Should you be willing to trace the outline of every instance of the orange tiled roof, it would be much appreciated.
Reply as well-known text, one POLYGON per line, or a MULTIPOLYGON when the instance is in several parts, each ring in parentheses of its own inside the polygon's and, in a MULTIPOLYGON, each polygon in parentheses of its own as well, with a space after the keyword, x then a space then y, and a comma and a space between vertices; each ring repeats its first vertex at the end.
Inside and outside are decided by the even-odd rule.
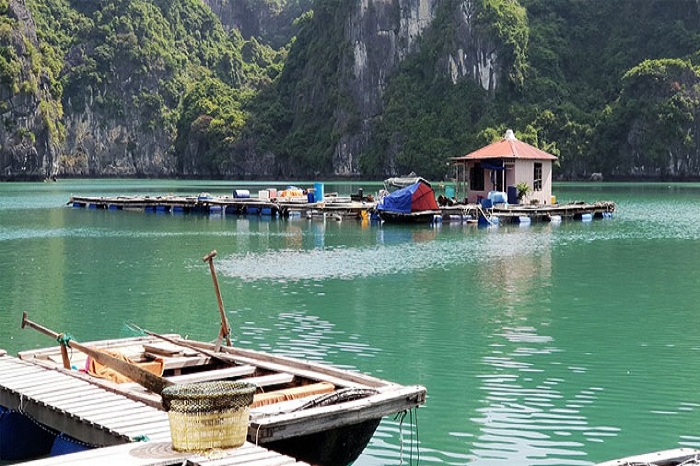
POLYGON ((557 157, 526 143, 516 139, 511 130, 508 130, 506 137, 499 141, 493 143, 466 155, 458 157, 453 157, 451 161, 464 161, 502 158, 519 159, 544 160, 557 160, 557 157))

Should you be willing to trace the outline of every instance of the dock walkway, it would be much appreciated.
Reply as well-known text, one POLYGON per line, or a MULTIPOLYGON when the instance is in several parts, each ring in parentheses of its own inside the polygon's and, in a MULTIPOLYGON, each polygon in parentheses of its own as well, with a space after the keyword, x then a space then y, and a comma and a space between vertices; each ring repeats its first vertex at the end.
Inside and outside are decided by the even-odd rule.
POLYGON ((29 363, 8 355, 0 349, 0 405, 24 413, 40 423, 88 444, 107 446, 78 453, 29 462, 24 464, 40 465, 119 464, 127 466, 145 466, 185 464, 198 465, 221 465, 245 464, 251 466, 304 465, 293 459, 246 442, 241 448, 215 451, 209 456, 177 452, 172 449, 169 422, 167 413, 96 386, 78 378, 55 370, 29 363))

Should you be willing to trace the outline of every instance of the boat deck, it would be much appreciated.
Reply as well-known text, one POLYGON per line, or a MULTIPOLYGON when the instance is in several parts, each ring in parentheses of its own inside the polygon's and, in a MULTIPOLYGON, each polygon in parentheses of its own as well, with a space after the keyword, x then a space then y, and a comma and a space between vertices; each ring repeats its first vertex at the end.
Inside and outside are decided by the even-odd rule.
POLYGON ((75 464, 95 464, 101 460, 132 466, 184 464, 213 464, 222 465, 245 464, 255 466, 302 464, 293 459, 247 442, 242 448, 216 451, 214 455, 206 456, 177 452, 172 449, 168 416, 165 412, 130 399, 59 371, 33 364, 8 355, 0 349, 0 405, 25 413, 38 422, 88 444, 108 446, 83 452, 31 462, 36 465, 75 464))

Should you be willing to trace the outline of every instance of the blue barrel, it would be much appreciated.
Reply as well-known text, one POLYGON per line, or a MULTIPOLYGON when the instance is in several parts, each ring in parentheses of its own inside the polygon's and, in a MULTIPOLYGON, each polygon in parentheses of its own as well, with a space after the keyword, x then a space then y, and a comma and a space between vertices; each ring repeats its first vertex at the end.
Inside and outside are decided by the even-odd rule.
POLYGON ((52 431, 19 412, 11 410, 5 410, 0 415, 0 460, 14 462, 35 459, 49 454, 57 433, 52 431))
POLYGON ((323 202, 324 198, 324 184, 319 182, 314 184, 314 191, 315 201, 318 202, 323 202))
POLYGON ((49 454, 52 457, 84 451, 92 448, 91 446, 77 440, 61 432, 55 439, 49 454))
POLYGON ((517 204, 519 203, 518 196, 518 191, 516 186, 508 186, 507 189, 507 200, 508 204, 517 204))

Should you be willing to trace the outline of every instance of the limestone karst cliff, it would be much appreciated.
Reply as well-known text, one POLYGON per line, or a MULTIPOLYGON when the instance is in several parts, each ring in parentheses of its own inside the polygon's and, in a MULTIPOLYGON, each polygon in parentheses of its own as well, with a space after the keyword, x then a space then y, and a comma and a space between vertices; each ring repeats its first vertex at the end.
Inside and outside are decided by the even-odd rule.
POLYGON ((46 69, 42 65, 34 22, 24 0, 12 0, 8 2, 0 2, 0 9, 4 9, 0 18, 0 109, 3 123, 0 127, 0 178, 35 179, 45 179, 55 173, 58 161, 61 126, 59 105, 51 92, 46 69))
POLYGON ((416 171, 435 180, 450 177, 449 158, 473 150, 512 127, 521 139, 560 156, 555 175, 560 178, 587 178, 593 172, 616 178, 700 178, 699 86, 700 14, 697 0, 544 1, 540 0, 311 0, 121 0, 78 2, 63 0, 0 0, 0 111, 0 179, 44 179, 55 176, 204 177, 242 179, 376 178, 416 171))

